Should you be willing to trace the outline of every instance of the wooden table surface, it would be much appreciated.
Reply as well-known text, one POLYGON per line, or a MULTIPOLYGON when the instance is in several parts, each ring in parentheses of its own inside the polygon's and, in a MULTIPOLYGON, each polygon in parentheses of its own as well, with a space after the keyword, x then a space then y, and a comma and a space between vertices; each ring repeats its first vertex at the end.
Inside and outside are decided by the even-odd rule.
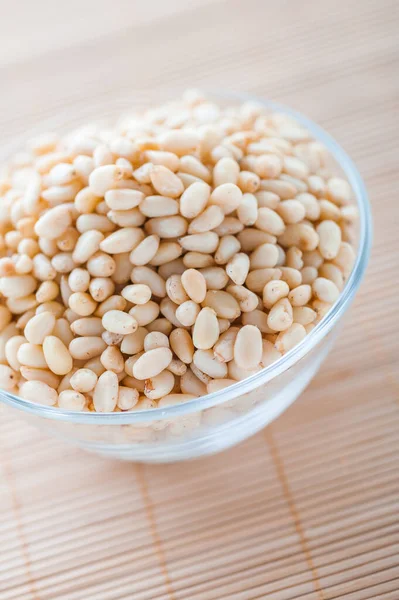
POLYGON ((48 439, 21 421, 0 419, 0 600, 334 600, 398 600, 399 592, 398 452, 399 448, 398 287, 399 257, 398 143, 399 135, 399 3, 394 0, 279 0, 201 0, 137 1, 73 0, 63 2, 17 0, 2 7, 0 44, 0 134, 3 144, 20 136, 45 118, 87 113, 87 102, 106 108, 125 96, 155 100, 172 96, 189 86, 245 91, 289 104, 316 120, 336 137, 356 162, 368 186, 373 209, 375 238, 370 268, 333 352, 303 396, 268 429, 229 452, 196 463, 151 467, 102 460, 48 439))

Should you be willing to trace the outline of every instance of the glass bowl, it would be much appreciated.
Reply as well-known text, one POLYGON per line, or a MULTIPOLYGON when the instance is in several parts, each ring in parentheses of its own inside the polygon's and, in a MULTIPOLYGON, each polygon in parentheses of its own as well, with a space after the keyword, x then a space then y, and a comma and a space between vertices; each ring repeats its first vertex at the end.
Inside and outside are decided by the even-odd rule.
MULTIPOLYGON (((171 462, 197 458, 215 453, 233 446, 259 431, 276 418, 294 402, 312 379, 332 346, 342 318, 351 304, 365 272, 370 251, 372 233, 371 216, 366 189, 353 162, 335 140, 311 120, 284 106, 244 94, 213 94, 209 96, 221 104, 232 104, 249 100, 259 102, 266 107, 294 117, 325 145, 339 169, 345 175, 352 187, 359 213, 357 251, 354 267, 337 302, 305 339, 276 362, 256 374, 225 389, 179 405, 135 412, 99 413, 68 411, 29 402, 5 391, 0 391, 0 399, 5 405, 5 410, 17 413, 29 422, 52 435, 69 443, 100 455, 126 460, 153 463, 171 462)), ((96 122, 111 118, 126 111, 129 106, 137 108, 137 96, 131 104, 125 99, 113 103, 113 111, 100 110, 95 105, 85 106, 75 121, 58 114, 56 118, 40 124, 40 130, 25 132, 25 139, 50 128, 65 131, 97 117, 96 122)), ((16 139, 2 151, 3 158, 15 150, 16 139)))

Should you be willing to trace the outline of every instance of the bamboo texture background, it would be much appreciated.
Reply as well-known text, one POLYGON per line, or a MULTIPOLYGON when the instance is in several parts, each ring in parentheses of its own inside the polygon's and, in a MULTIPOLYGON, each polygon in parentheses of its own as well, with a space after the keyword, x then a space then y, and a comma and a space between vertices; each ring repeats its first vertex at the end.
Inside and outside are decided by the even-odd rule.
POLYGON ((291 408, 269 428, 231 451, 194 463, 154 467, 106 461, 48 439, 25 423, 0 416, 0 600, 336 600, 398 600, 399 592, 398 452, 399 448, 398 273, 399 5, 395 0, 280 0, 200 0, 138 1, 72 0, 62 3, 17 1, 2 5, 0 47, 0 139, 7 142, 47 116, 82 112, 87 101, 106 107, 123 94, 143 95, 152 99, 177 93, 189 86, 245 91, 289 104, 308 115, 332 133, 355 160, 366 181, 373 206, 375 241, 366 280, 344 325, 339 341, 309 388, 291 408))

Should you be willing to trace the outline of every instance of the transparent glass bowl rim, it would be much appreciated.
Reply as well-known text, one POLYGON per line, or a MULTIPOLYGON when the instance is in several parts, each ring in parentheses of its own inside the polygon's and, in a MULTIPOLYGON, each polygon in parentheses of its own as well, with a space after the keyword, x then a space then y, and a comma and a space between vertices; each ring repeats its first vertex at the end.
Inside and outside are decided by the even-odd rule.
POLYGON ((0 400, 21 410, 44 418, 80 424, 109 425, 124 425, 138 423, 147 423, 158 420, 177 417, 220 405, 267 383, 291 367, 313 349, 328 333, 350 305, 361 282, 369 259, 372 237, 372 229, 371 212, 367 192, 363 181, 354 163, 336 140, 314 122, 300 113, 282 104, 248 94, 211 90, 208 95, 215 100, 238 102, 254 101, 270 109, 293 117, 313 134, 314 138, 323 143, 347 177, 356 199, 359 213, 359 235, 356 259, 352 271, 338 300, 327 314, 304 340, 273 364, 255 374, 224 389, 177 405, 149 410, 113 413, 96 413, 64 410, 27 401, 4 390, 0 390, 0 400))

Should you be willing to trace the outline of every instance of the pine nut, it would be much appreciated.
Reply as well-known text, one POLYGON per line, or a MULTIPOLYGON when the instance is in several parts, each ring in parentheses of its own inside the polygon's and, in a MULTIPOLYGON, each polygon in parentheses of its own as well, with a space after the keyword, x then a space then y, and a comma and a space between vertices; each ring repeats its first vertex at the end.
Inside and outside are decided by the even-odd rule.
POLYGON ((111 371, 117 374, 123 373, 124 369, 124 359, 122 354, 118 347, 114 345, 109 345, 103 352, 100 357, 100 360, 102 364, 107 371, 111 371))
MULTIPOLYGON (((86 361, 90 359, 98 356, 104 351, 107 346, 107 344, 103 341, 101 337, 91 336, 88 337, 84 336, 72 340, 69 346, 69 351, 71 355, 74 359, 86 361)), ((47 362, 45 366, 47 366, 47 362)))
POLYGON ((328 260, 336 258, 341 245, 341 228, 333 221, 328 220, 320 222, 316 229, 319 239, 318 247, 322 257, 328 260))
POLYGON ((154 266, 159 266, 170 263, 172 261, 177 259, 182 253, 182 248, 178 242, 162 242, 159 246, 157 251, 153 258, 151 259, 150 264, 154 266))
POLYGON ((131 174, 130 169, 114 165, 106 165, 95 168, 89 175, 89 185, 93 192, 102 198, 107 191, 116 187, 117 182, 124 179, 128 179, 131 174))
POLYGON ((140 305, 145 304, 151 299, 151 289, 147 285, 143 284, 134 284, 125 286, 121 293, 124 298, 131 303, 140 305))
POLYGON ((240 204, 242 197, 242 192, 238 186, 233 183, 224 183, 217 186, 211 194, 209 200, 211 204, 214 204, 220 207, 225 215, 229 214, 236 210, 240 204))
POLYGON ((137 405, 139 398, 139 390, 124 386, 120 386, 118 394, 117 405, 122 411, 130 410, 137 405))
POLYGON ((73 261, 77 264, 85 263, 92 256, 99 250, 100 244, 104 238, 104 236, 101 232, 93 230, 94 231, 88 231, 82 234, 79 238, 75 247, 72 255, 73 261))
POLYGON ((274 331, 269 327, 268 322, 268 315, 260 309, 255 309, 255 310, 243 313, 242 316, 242 325, 253 325, 257 327, 262 333, 269 334, 274 331))
POLYGON ((323 277, 319 277, 313 282, 312 286, 313 292, 317 299, 327 303, 331 304, 336 301, 339 295, 339 291, 336 285, 331 281, 323 277))
POLYGON ((190 299, 199 304, 204 301, 206 295, 207 287, 206 281, 204 277, 201 272, 194 269, 188 269, 181 275, 181 281, 182 285, 190 299))
POLYGON ((187 300, 179 305, 176 310, 176 317, 181 324, 188 327, 192 326, 195 322, 198 315, 200 311, 200 306, 195 302, 191 300, 187 300))
POLYGON ((234 345, 234 359, 238 366, 244 369, 249 370, 256 368, 259 364, 262 356, 262 337, 258 328, 252 325, 246 325, 240 329, 237 334, 234 345))
POLYGON ((0 277, 0 292, 7 298, 20 298, 28 296, 34 292, 36 288, 37 284, 36 280, 33 276, 29 275, 17 275, 9 277, 0 277))
POLYGON ((159 274, 149 268, 145 266, 137 266, 132 269, 131 278, 132 282, 136 284, 143 284, 147 285, 150 289, 153 295, 163 299, 166 295, 166 289, 165 282, 159 274))
POLYGON ((45 337, 51 334, 54 328, 56 322, 56 318, 52 313, 48 312, 42 312, 44 313, 37 314, 31 319, 29 321, 25 327, 24 332, 26 339, 29 343, 40 345, 43 344, 45 337))
POLYGON ((230 259, 238 253, 240 249, 240 243, 233 235, 227 235, 221 238, 215 254, 215 262, 220 265, 228 263, 230 259))
POLYGON ((112 233, 100 243, 100 249, 104 252, 111 254, 118 254, 132 251, 144 238, 144 232, 139 228, 129 227, 131 228, 126 227, 112 233))
POLYGON ((104 197, 105 201, 109 208, 113 210, 122 211, 129 210, 138 206, 144 199, 144 194, 139 191, 131 189, 114 189, 106 192, 104 197))
POLYGON ((250 260, 246 254, 242 253, 238 253, 231 259, 226 266, 226 273, 235 284, 240 285, 244 284, 248 274, 250 266, 250 260))
POLYGON ((152 378, 159 374, 168 367, 172 359, 172 353, 169 348, 161 347, 144 353, 136 362, 133 367, 133 376, 140 380, 152 378))
POLYGON ((125 335, 133 333, 137 330, 139 324, 135 318, 130 314, 125 313, 121 310, 110 310, 104 314, 102 318, 102 325, 108 332, 125 335))
POLYGON ((216 312, 211 307, 205 307, 200 312, 194 325, 193 332, 193 343, 196 348, 201 349, 209 349, 215 344, 219 337, 219 329, 216 312))
POLYGON ((297 323, 293 323, 289 328, 278 335, 275 345, 277 350, 280 352, 285 353, 292 349, 296 345, 303 340, 306 335, 306 331, 302 324, 297 323))
POLYGON ((197 378, 191 369, 187 369, 184 374, 182 374, 180 381, 180 387, 182 392, 192 397, 199 397, 206 394, 207 389, 204 383, 197 378))
POLYGON ((276 266, 278 262, 279 254, 276 245, 267 243, 259 246, 251 253, 250 258, 250 266, 251 270, 268 268, 272 268, 276 266))
POLYGON ((192 362, 194 350, 193 339, 192 341, 190 334, 186 330, 181 328, 177 328, 171 332, 169 339, 171 348, 176 355, 183 363, 188 364, 192 362))
POLYGON ((276 331, 284 331, 292 325, 293 321, 293 314, 292 307, 288 299, 284 298, 276 303, 271 309, 267 319, 267 323, 271 330, 276 331))
POLYGON ((279 280, 272 280, 266 284, 263 290, 263 304, 267 309, 271 309, 279 300, 288 296, 290 289, 288 285, 285 281, 279 280))
POLYGON ((251 193, 244 193, 240 204, 237 209, 237 215, 240 221, 243 225, 247 227, 255 224, 258 217, 258 207, 257 198, 251 193))
POLYGON ((309 307, 305 306, 294 306, 293 309, 293 318, 295 323, 298 323, 304 326, 311 324, 317 318, 317 313, 309 307))
POLYGON ((215 290, 211 290, 206 293, 205 299, 203 302, 204 305, 213 309, 218 317, 233 320, 239 316, 241 312, 238 303, 236 299, 228 293, 224 291, 215 290))
POLYGON ((220 236, 230 235, 234 235, 242 231, 244 228, 243 224, 235 217, 227 216, 219 226, 214 230, 217 235, 220 236))
POLYGON ((53 240, 59 238, 71 224, 72 220, 70 210, 68 205, 60 205, 53 208, 44 213, 44 215, 39 218, 35 226, 35 232, 37 236, 53 240))
POLYGON ((210 186, 202 182, 195 182, 184 191, 180 199, 180 212, 182 216, 191 219, 196 217, 203 212, 209 200, 210 194, 210 186))
POLYGON ((58 375, 64 375, 71 371, 73 364, 72 356, 70 354, 67 348, 59 338, 50 335, 45 338, 43 344, 43 352, 48 368, 54 373, 58 375))
POLYGON ((154 321, 158 317, 160 310, 159 305, 155 302, 150 300, 146 304, 137 305, 130 309, 129 313, 135 321, 139 326, 145 326, 154 321))
POLYGON ((115 285, 111 279, 107 278, 103 278, 95 278, 91 280, 89 288, 90 294, 95 302, 102 302, 112 295, 115 290, 115 285))
POLYGON ((175 383, 175 379, 172 373, 167 370, 165 370, 155 376, 145 380, 144 393, 146 396, 152 400, 157 400, 169 394, 173 390, 175 383))
POLYGON ((180 245, 186 250, 197 252, 206 253, 213 253, 216 249, 218 245, 219 241, 218 235, 214 232, 208 232, 189 235, 179 239, 180 245))
POLYGON ((73 389, 78 392, 85 393, 89 392, 93 390, 96 384, 98 378, 96 373, 90 369, 87 368, 77 369, 70 379, 70 383, 73 389))
POLYGON ((157 252, 160 244, 160 239, 158 235, 150 235, 143 240, 134 248, 130 254, 129 259, 132 265, 143 266, 149 263, 153 259, 157 252))
POLYGON ((312 294, 312 286, 304 284, 300 285, 289 292, 288 297, 290 302, 293 307, 305 306, 310 301, 312 294))
POLYGON ((111 371, 106 371, 100 375, 94 389, 93 398, 94 407, 97 412, 112 412, 115 408, 117 404, 119 387, 118 377, 117 374, 111 371))
POLYGON ((153 186, 160 195, 175 198, 179 196, 183 193, 184 189, 183 185, 179 178, 171 171, 166 167, 162 165, 155 165, 151 170, 150 175, 150 179, 153 186))
POLYGON ((58 395, 56 391, 45 383, 41 381, 33 381, 27 381, 21 385, 19 389, 19 393, 21 397, 32 402, 37 403, 43 404, 49 406, 53 406, 57 403, 58 395))
POLYGON ((265 368, 280 358, 282 354, 280 353, 270 341, 266 340, 262 340, 262 355, 260 363, 263 368, 265 368))

